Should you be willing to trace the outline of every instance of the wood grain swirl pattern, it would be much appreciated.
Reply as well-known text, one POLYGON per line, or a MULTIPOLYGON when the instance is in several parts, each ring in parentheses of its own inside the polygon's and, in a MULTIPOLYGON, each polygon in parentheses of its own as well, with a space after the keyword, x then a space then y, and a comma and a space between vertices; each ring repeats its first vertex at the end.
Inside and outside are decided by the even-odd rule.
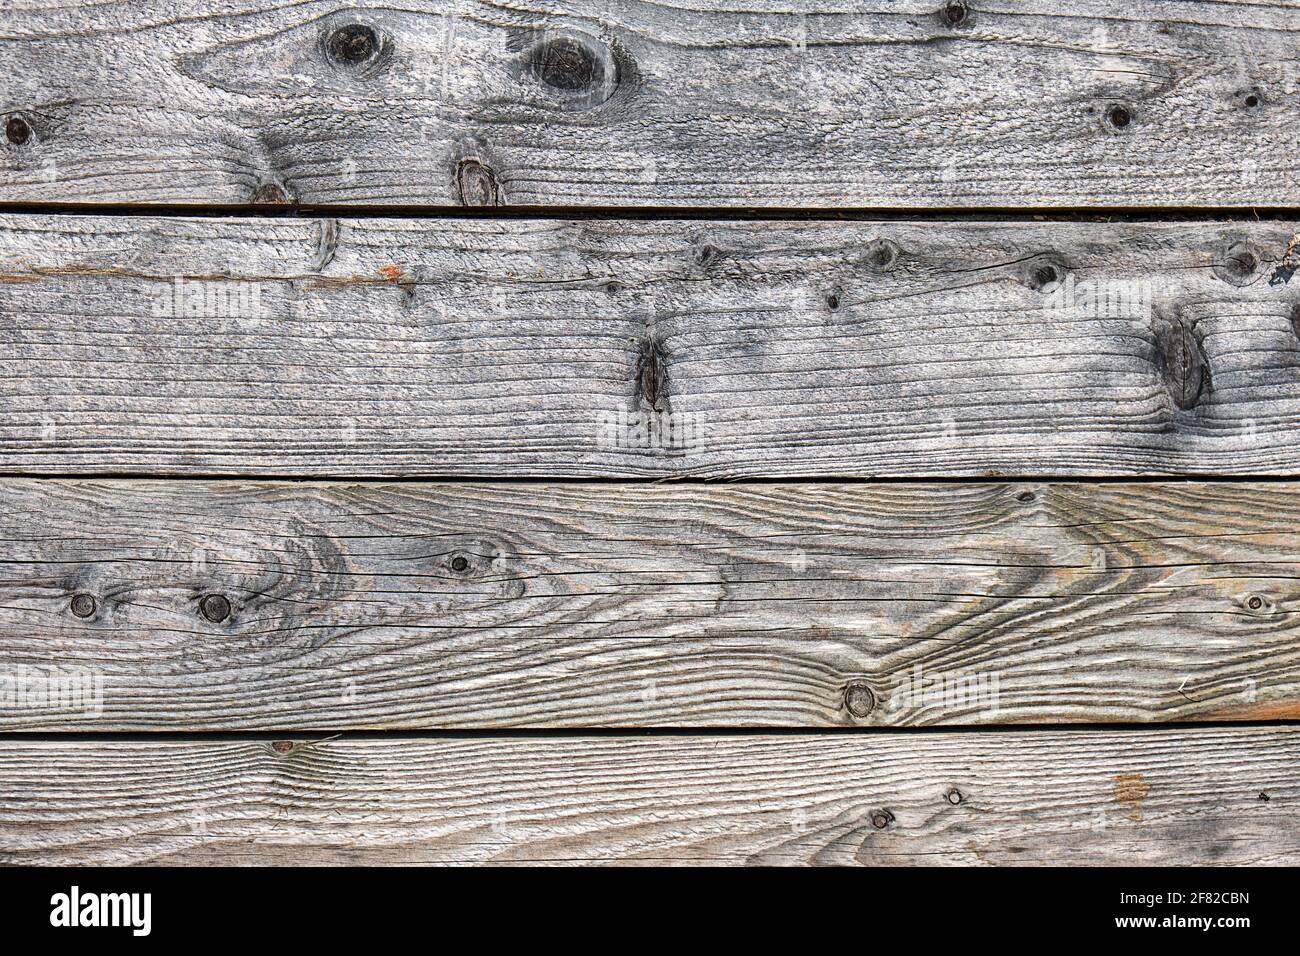
POLYGON ((1299 714, 1300 498, 1293 483, 766 485, 365 484, 9 480, 0 484, 0 655, 9 696, 0 695, 0 730, 214 730, 647 726, 813 727, 1297 718, 1299 714), (16 690, 59 675, 99 680, 98 701, 69 694, 47 702, 16 690), (213 620, 212 596, 227 603, 213 620))
POLYGON ((7 77, 0 118, 25 125, 0 144, 0 202, 309 203, 496 206, 809 207, 1238 206, 1293 204, 1299 182, 1294 163, 1300 10, 1284 0, 1242 3, 1093 0, 1067 7, 1047 2, 772 3, 656 2, 412 0, 399 6, 255 0, 138 0, 92 4, 31 0, 0 26, 0 73, 7 77))

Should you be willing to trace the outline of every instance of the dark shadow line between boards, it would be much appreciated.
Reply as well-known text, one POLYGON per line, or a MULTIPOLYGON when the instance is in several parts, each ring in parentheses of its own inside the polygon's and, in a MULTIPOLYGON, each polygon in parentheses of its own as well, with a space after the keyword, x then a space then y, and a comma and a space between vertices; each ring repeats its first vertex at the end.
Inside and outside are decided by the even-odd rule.
POLYGON ((731 727, 706 725, 683 727, 649 727, 482 728, 351 730, 344 726, 333 728, 294 728, 246 731, 223 729, 179 731, 0 731, 0 743, 11 742, 51 743, 84 741, 95 742, 274 742, 288 739, 309 742, 336 740, 464 740, 487 739, 662 738, 882 736, 901 735, 1027 735, 1057 733, 1083 734, 1110 733, 1128 734, 1212 730, 1290 729, 1300 728, 1300 719, 1274 720, 1210 720, 1202 721, 973 724, 950 724, 917 726, 769 727, 731 727))
POLYGON ((1017 475, 827 476, 697 476, 605 476, 457 474, 428 474, 395 476, 335 473, 305 474, 283 474, 236 471, 160 472, 75 471, 60 472, 0 471, 0 481, 38 481, 243 482, 290 484, 356 484, 379 485, 423 484, 468 485, 674 485, 681 486, 758 485, 1023 485, 1027 484, 1086 485, 1281 484, 1300 482, 1300 473, 1258 475, 1247 473, 1214 474, 1062 475, 1040 474, 1017 475))
POLYGON ((534 220, 784 221, 797 222, 836 221, 1011 222, 1126 222, 1278 220, 1300 220, 1300 206, 1064 206, 776 207, 538 205, 479 207, 433 204, 285 204, 24 202, 0 200, 0 215, 60 215, 113 217, 343 219, 380 218, 446 220, 469 219, 534 220))

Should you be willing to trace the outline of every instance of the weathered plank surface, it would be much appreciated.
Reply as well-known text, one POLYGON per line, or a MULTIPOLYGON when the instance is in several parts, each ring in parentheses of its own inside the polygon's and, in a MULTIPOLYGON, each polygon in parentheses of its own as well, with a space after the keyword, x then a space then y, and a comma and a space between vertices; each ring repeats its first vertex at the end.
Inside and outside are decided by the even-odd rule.
POLYGON ((1232 3, 1093 0, 1083 3, 923 0, 893 3, 827 0, 796 4, 576 0, 499 3, 419 0, 393 6, 254 0, 138 0, 103 3, 30 0, 7 10, 0 32, 5 137, 0 143, 0 200, 246 203, 251 200, 321 203, 726 206, 1268 205, 1296 202, 1296 97, 1300 89, 1300 10, 1291 2, 1232 3))
POLYGON ((755 486, 248 484, 192 482, 9 481, 0 484, 0 663, 0 730, 119 730, 576 727, 593 726, 879 726, 1021 722, 1300 718, 1300 487, 1290 484, 755 486))
POLYGON ((1056 732, 835 735, 283 741, 0 742, 0 863, 80 864, 421 863, 569 863, 583 861, 680 864, 1295 864, 1300 862, 1300 731, 1290 728, 1165 732, 1056 732))
POLYGON ((1167 473, 1294 473, 1300 469, 1300 342, 1297 338, 1300 246, 1292 223, 800 223, 339 220, 240 220, 11 216, 0 218, 0 471, 35 473, 157 473, 337 476, 622 476, 1113 475, 1167 473))

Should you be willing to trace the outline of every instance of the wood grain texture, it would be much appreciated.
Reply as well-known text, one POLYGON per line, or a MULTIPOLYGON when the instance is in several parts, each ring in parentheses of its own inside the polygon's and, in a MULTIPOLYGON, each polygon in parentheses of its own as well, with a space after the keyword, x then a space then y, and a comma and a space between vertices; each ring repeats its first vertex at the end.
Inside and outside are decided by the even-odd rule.
POLYGON ((0 742, 0 864, 285 864, 557 863, 950 865, 959 864, 1295 864, 1300 861, 1300 736, 1295 728, 1164 732, 1052 732, 762 736, 444 739, 341 739, 321 741, 0 742))
POLYGON ((0 472, 321 476, 616 477, 1118 475, 1174 473, 1295 473, 1300 470, 1300 279, 1300 242, 1291 223, 995 223, 253 220, 0 216, 0 472))
POLYGON ((3 117, 26 125, 0 144, 0 201, 430 204, 785 207, 1098 205, 1145 206, 1293 204, 1300 181, 1294 159, 1300 74, 1300 8, 1279 0, 1248 3, 1090 0, 1065 7, 1052 1, 824 0, 795 4, 601 0, 371 3, 163 0, 73 3, 33 0, 8 9, 0 34, 3 117))
POLYGON ((388 728, 851 726, 1300 718, 1300 487, 1292 484, 812 485, 709 486, 328 484, 10 480, 0 484, 0 663, 0 730, 262 730, 388 728), (228 615, 211 615, 213 594, 228 601, 228 615))

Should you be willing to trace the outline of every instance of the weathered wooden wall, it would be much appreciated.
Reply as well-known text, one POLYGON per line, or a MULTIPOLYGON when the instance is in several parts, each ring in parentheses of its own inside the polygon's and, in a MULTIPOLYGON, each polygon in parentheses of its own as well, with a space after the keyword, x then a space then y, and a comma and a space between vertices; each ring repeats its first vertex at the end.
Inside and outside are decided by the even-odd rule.
POLYGON ((1300 173, 1300 4, 1090 0, 1083 3, 825 0, 804 4, 415 0, 407 4, 31 0, 0 18, 0 863, 1300 863, 1300 503, 1300 173))

